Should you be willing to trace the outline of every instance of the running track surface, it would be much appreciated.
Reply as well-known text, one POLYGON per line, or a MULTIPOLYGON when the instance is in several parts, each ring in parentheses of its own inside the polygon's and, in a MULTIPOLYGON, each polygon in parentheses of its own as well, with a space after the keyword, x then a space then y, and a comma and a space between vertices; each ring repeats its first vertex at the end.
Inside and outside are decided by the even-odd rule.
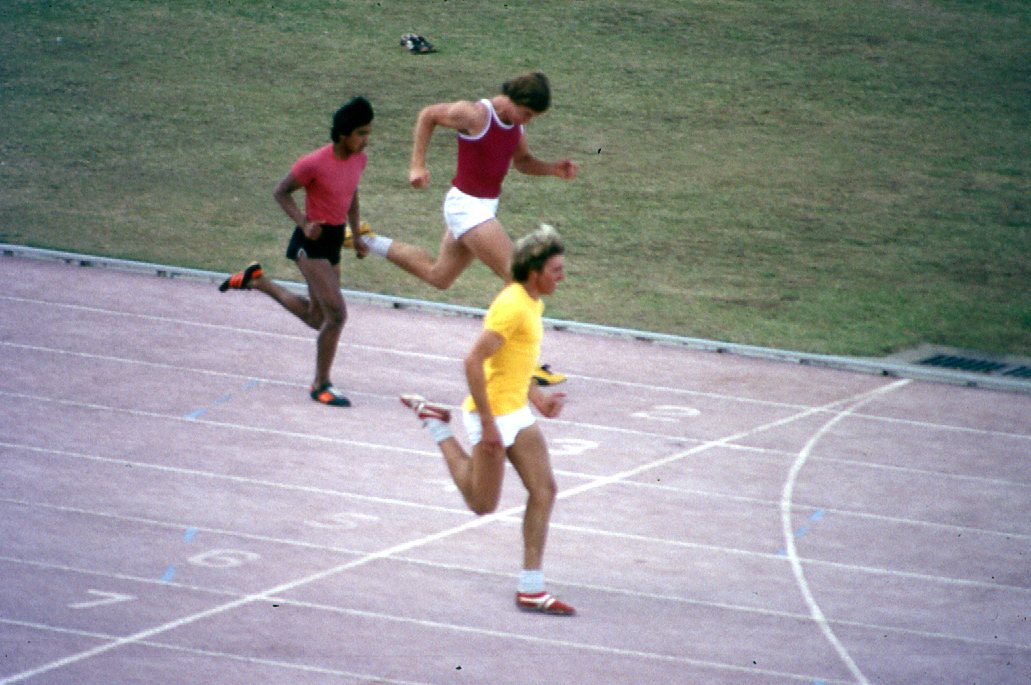
POLYGON ((464 397, 460 358, 482 325, 477 319, 351 302, 333 379, 356 402, 352 409, 323 408, 307 396, 314 355, 314 334, 258 292, 217 293, 216 284, 2 256, 0 273, 0 683, 139 684, 367 683, 1028 683, 1031 675, 1031 396, 817 368, 557 330, 545 332, 544 359, 569 375, 567 408, 559 419, 543 421, 560 489, 545 560, 549 589, 578 608, 576 618, 521 614, 512 603, 520 557, 521 484, 510 469, 498 513, 478 519, 466 511, 431 440, 396 396, 409 390, 452 404, 464 397))

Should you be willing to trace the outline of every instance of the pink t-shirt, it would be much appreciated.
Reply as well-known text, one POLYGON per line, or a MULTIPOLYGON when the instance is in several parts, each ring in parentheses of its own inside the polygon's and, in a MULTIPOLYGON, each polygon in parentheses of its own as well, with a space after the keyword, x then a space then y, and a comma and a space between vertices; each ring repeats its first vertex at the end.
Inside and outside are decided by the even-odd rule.
POLYGON ((333 153, 333 144, 330 143, 298 159, 291 169, 291 173, 305 187, 305 211, 307 220, 325 224, 342 225, 347 223, 347 216, 362 173, 367 163, 367 156, 365 152, 350 155, 346 160, 337 159, 333 153))
POLYGON ((458 134, 458 156, 457 169, 452 184, 462 192, 475 197, 492 199, 500 197, 502 184, 510 166, 517 146, 523 135, 523 126, 505 125, 498 117, 489 99, 479 101, 486 106, 490 114, 487 125, 483 131, 471 136, 458 134))

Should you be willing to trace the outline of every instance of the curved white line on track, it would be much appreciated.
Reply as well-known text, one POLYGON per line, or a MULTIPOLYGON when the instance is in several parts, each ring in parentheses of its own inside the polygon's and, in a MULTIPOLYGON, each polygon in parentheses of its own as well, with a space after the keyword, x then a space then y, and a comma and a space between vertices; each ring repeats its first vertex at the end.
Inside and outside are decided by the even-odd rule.
MULTIPOLYGON (((430 535, 400 543, 365 555, 354 560, 215 606, 118 639, 56 660, 0 680, 0 684, 15 683, 130 645, 146 641, 153 637, 207 618, 219 615, 254 602, 264 600, 368 564, 375 561, 401 555, 409 551, 520 514, 524 505, 513 507, 447 528, 430 535)), ((683 460, 696 453, 727 444, 776 427, 793 423, 808 416, 835 410, 840 406, 859 406, 867 399, 883 392, 883 388, 877 390, 802 411, 738 433, 720 438, 611 476, 600 478, 559 493, 558 498, 564 499, 625 480, 643 472, 683 460)), ((150 412, 128 411, 132 414, 161 416, 150 412)), ((0 391, 4 395, 15 397, 23 395, 0 391)))
POLYGON ((901 380, 873 391, 847 408, 842 410, 816 431, 799 453, 790 470, 783 487, 780 505, 782 528, 785 544, 786 555, 789 561, 799 589, 812 618, 852 675, 862 685, 868 685, 868 681, 845 647, 837 637, 810 590, 801 561, 797 552, 791 514, 793 505, 794 486, 801 471, 815 446, 835 425, 865 404, 876 398, 909 384, 910 380, 901 380))

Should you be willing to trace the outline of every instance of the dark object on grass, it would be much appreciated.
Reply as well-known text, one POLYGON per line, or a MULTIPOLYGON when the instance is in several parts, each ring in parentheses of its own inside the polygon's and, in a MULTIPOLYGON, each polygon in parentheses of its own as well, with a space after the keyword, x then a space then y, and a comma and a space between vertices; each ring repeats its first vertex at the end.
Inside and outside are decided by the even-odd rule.
POLYGON ((425 38, 416 34, 404 34, 401 39, 400 44, 413 54, 423 54, 436 52, 436 48, 425 38))

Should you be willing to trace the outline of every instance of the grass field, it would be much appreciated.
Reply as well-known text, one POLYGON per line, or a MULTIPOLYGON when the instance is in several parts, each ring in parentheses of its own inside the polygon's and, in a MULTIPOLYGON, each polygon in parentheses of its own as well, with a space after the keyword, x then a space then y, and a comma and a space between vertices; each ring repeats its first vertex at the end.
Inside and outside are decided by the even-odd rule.
MULTIPOLYGON (((550 74, 554 108, 528 128, 531 147, 542 158, 573 157, 582 167, 574 183, 510 175, 499 217, 514 236, 548 220, 567 236, 571 277, 548 308, 553 317, 812 352, 877 356, 924 342, 1031 356, 1031 5, 1024 0, 784 0, 779 2, 520 0, 505 3, 474 0, 237 2, 117 0, 97 2, 5 0, 0 7, 0 241, 225 271, 259 258, 277 278, 300 277, 281 254, 291 227, 271 198, 272 188, 298 156, 326 142, 331 112, 352 94, 365 93, 376 107, 375 131, 361 192, 363 213, 378 231, 436 250, 442 229, 439 206, 454 167, 454 141, 439 131, 430 152, 432 188, 417 192, 406 185, 411 129, 417 109, 432 102, 492 95, 504 78, 535 68, 550 74), (397 43, 410 30, 424 34, 441 49, 435 55, 410 56, 397 43)), ((379 259, 345 262, 344 287, 485 307, 499 283, 478 265, 440 294, 379 259)))

